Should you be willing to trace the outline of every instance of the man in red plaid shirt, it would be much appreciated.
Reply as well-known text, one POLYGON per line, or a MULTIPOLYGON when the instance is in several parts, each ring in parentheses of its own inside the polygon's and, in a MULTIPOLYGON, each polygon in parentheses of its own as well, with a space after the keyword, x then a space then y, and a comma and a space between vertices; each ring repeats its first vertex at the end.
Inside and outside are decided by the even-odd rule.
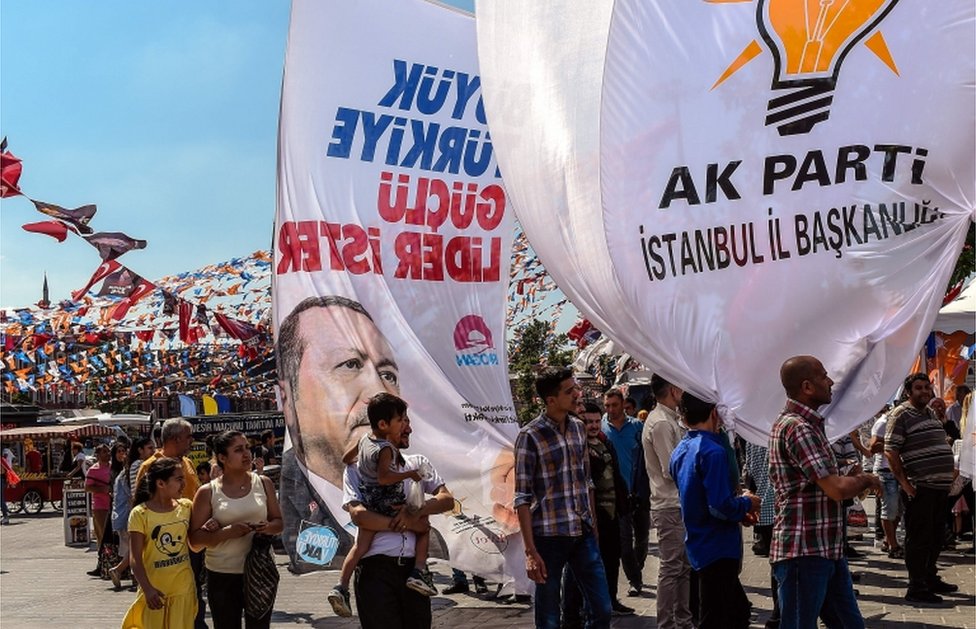
POLYGON ((820 360, 810 356, 796 356, 787 360, 781 367, 781 380, 788 398, 784 409, 773 425, 769 443, 770 477, 776 498, 770 561, 779 586, 778 596, 781 608, 781 629, 815 629, 819 614, 828 628, 860 629, 865 625, 857 605, 843 547, 844 500, 858 495, 868 488, 880 489, 880 480, 872 474, 840 475, 824 426, 824 419, 816 410, 832 401, 832 382, 820 360))

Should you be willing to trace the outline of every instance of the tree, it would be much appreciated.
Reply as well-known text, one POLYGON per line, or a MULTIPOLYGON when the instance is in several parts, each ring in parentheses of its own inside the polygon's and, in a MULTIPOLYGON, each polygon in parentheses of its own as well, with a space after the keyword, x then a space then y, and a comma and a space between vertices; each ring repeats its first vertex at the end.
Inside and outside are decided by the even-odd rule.
POLYGON ((949 283, 949 289, 970 276, 976 269, 976 226, 971 221, 964 246, 957 261, 949 283))
POLYGON ((509 343, 509 368, 513 383, 513 396, 520 425, 524 425, 539 414, 543 407, 542 401, 537 399, 534 384, 536 375, 539 369, 545 366, 567 366, 572 363, 573 353, 565 334, 555 334, 550 323, 536 319, 532 319, 517 329, 509 343))

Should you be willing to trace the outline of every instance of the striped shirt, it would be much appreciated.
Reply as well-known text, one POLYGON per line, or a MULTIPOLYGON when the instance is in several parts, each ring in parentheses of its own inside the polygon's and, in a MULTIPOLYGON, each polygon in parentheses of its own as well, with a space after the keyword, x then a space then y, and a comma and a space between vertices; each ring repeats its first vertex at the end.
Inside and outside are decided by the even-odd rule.
POLYGON ((885 438, 885 453, 892 452, 899 455, 906 474, 910 481, 919 486, 946 490, 952 483, 954 466, 952 451, 946 439, 946 433, 941 423, 932 414, 928 407, 921 410, 915 408, 909 400, 892 410, 888 417, 885 438))
POLYGON ((560 431, 555 421, 543 413, 520 430, 515 445, 515 485, 514 508, 530 504, 533 534, 543 536, 580 536, 593 527, 588 490, 592 487, 584 424, 573 416, 567 416, 564 433, 560 431))
POLYGON ((770 559, 771 563, 802 557, 813 556, 836 560, 843 558, 843 524, 844 510, 841 502, 831 500, 815 481, 838 473, 837 464, 824 430, 824 418, 814 410, 789 398, 785 407, 773 426, 769 443, 769 477, 776 496, 770 559))
POLYGON ((773 524, 775 498, 769 478, 769 460, 767 448, 746 442, 746 467, 756 486, 756 493, 762 500, 759 517, 757 524, 761 526, 767 526, 773 524))

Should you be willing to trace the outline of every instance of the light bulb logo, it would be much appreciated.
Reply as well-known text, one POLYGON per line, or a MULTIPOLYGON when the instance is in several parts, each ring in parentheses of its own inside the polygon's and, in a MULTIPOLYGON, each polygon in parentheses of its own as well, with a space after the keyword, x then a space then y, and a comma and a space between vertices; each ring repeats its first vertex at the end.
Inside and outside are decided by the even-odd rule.
MULTIPOLYGON (((757 25, 760 37, 774 58, 774 70, 771 87, 774 92, 768 103, 765 125, 775 127, 782 136, 808 133, 815 125, 828 119, 841 66, 850 51, 861 42, 897 75, 898 71, 882 33, 875 29, 899 0, 755 0, 757 25)), ((757 40, 752 40, 712 86, 713 90, 763 51, 757 40)), ((712 3, 748 2, 753 0, 705 0, 712 3)))
POLYGON ((774 58, 775 70, 771 88, 784 93, 770 98, 765 125, 776 125, 780 135, 808 133, 815 124, 827 120, 841 64, 849 51, 875 27, 896 4, 896 0, 759 0, 757 14, 758 27, 774 58))

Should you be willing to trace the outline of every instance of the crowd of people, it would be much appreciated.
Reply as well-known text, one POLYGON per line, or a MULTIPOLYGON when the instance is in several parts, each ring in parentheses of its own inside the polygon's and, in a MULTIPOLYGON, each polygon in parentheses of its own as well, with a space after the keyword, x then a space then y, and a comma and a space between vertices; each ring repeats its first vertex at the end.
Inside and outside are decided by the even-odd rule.
MULTIPOLYGON (((656 596, 657 627, 749 627, 752 606, 739 578, 743 556, 743 527, 753 527, 753 553, 769 557, 773 613, 766 628, 815 627, 819 618, 828 627, 864 627, 847 558, 856 555, 847 535, 848 507, 873 492, 878 500, 877 529, 883 552, 906 563, 906 603, 919 606, 936 605, 959 588, 939 578, 936 562, 943 547, 954 544, 974 513, 972 480, 959 475, 956 457, 973 396, 960 386, 952 406, 935 397, 928 376, 916 373, 905 380, 902 402, 877 414, 865 440, 858 430, 830 443, 820 409, 831 401, 832 380, 817 358, 797 355, 780 368, 785 402, 764 446, 731 439, 718 408, 657 375, 652 378, 653 407, 642 411, 617 388, 604 393, 601 405, 584 399, 571 370, 548 368, 539 373, 535 388, 546 409, 519 432, 515 446, 514 506, 524 543, 526 575, 533 581, 534 624, 541 628, 609 627, 612 616, 632 614, 617 583, 622 571, 628 597, 641 596, 651 528, 657 531, 658 568, 656 596)), ((204 627, 205 599, 215 627, 269 627, 273 604, 248 588, 252 557, 268 551, 267 539, 283 532, 282 510, 273 483, 256 469, 257 458, 276 461, 273 434, 252 450, 242 432, 225 432, 211 439, 212 460, 195 468, 186 456, 193 439, 191 424, 177 418, 164 422, 158 441, 148 438, 97 446, 92 465, 74 443, 69 464, 86 478, 100 563, 90 575, 111 579, 118 591, 128 576, 139 588, 122 627, 204 627)), ((437 593, 426 566, 430 516, 453 508, 454 498, 425 456, 405 454, 411 431, 406 401, 384 392, 370 400, 367 411, 371 429, 346 455, 343 504, 360 531, 328 600, 338 615, 351 616, 350 587, 355 587, 361 626, 431 625, 430 595, 437 593), (411 509, 402 509, 411 482, 431 497, 411 509)), ((457 570, 448 593, 468 591, 467 576, 457 570)), ((486 592, 484 580, 475 576, 476 591, 486 592)))
MULTIPOLYGON (((117 591, 124 591, 123 582, 130 579, 137 595, 122 621, 123 628, 206 628, 205 606, 209 606, 212 626, 219 629, 245 626, 250 629, 270 626, 277 585, 277 568, 270 557, 272 538, 281 534, 284 520, 274 484, 259 471, 265 461, 278 463, 273 434, 267 432, 252 450, 244 433, 229 431, 207 438, 211 460, 194 467, 187 454, 193 441, 192 424, 182 419, 169 419, 153 439, 147 437, 95 445, 95 462, 90 465, 81 444, 73 444, 69 463, 79 471, 91 496, 94 536, 98 549, 98 564, 88 575, 111 580, 117 591)), ((349 587, 354 567, 357 598, 372 603, 358 612, 364 627, 390 626, 392 621, 410 617, 422 626, 431 624, 430 594, 436 593, 426 562, 425 540, 430 532, 429 516, 454 508, 454 499, 426 456, 405 454, 412 431, 405 401, 392 394, 380 394, 371 399, 367 411, 373 428, 352 452, 346 469, 344 505, 360 533, 338 586, 341 615, 351 615, 349 587), (427 498, 409 510, 399 508, 405 501, 403 480, 416 483, 427 498), (403 468, 390 478, 390 467, 403 468)))
POLYGON ((754 527, 753 553, 769 558, 773 612, 766 629, 814 628, 820 619, 826 627, 864 627, 847 558, 858 553, 847 540, 848 510, 872 492, 879 502, 877 533, 888 556, 904 560, 907 573, 905 602, 915 606, 938 606, 959 587, 940 578, 936 562, 943 547, 954 544, 964 522, 964 513, 972 526, 973 480, 958 472, 959 438, 974 429, 965 425, 973 399, 968 387, 958 386, 952 406, 935 397, 928 376, 916 373, 905 380, 901 402, 877 415, 866 444, 857 430, 831 444, 820 409, 831 402, 833 382, 821 362, 813 356, 795 356, 780 367, 786 403, 763 446, 730 439, 719 408, 655 375, 651 387, 656 403, 642 421, 624 410, 624 394, 613 388, 604 394, 604 416, 593 402, 585 402, 571 370, 550 368, 539 373, 535 388, 546 409, 519 432, 515 448, 516 471, 515 504, 525 548, 525 571, 535 584, 534 613, 536 628, 609 627, 612 615, 633 613, 618 597, 617 579, 621 569, 629 582, 628 597, 641 595, 641 575, 648 548, 648 521, 657 531, 659 560, 656 608, 658 628, 749 628, 752 606, 739 579, 743 556, 743 527, 754 527), (898 524, 904 527, 904 544, 899 544, 898 524))
POLYGON ((255 461, 274 460, 273 435, 263 434, 262 444, 252 450, 244 433, 228 430, 207 440, 212 459, 195 467, 187 455, 193 440, 192 425, 182 418, 164 421, 156 439, 145 437, 95 445, 95 462, 89 465, 80 443, 72 444, 72 466, 84 476, 86 491, 90 493, 94 536, 98 549, 98 564, 88 575, 110 579, 119 592, 130 577, 138 593, 122 622, 123 628, 206 628, 205 605, 209 605, 214 629, 246 626, 250 628, 269 627, 272 610, 267 591, 261 593, 255 585, 245 585, 245 564, 254 561, 259 565, 262 552, 270 560, 270 538, 282 532, 281 512, 273 482, 256 469, 255 461), (258 597, 264 605, 251 604, 258 597))

